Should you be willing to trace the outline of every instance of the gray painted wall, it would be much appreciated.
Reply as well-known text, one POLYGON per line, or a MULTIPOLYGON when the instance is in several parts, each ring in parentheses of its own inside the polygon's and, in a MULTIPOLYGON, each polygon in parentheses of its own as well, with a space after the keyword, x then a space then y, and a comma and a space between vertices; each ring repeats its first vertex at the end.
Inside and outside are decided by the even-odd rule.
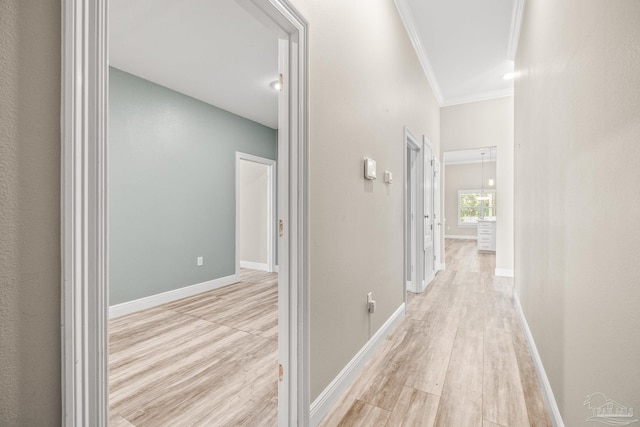
POLYGON ((117 69, 111 68, 110 73, 110 267, 110 305, 116 304, 235 274, 235 152, 240 151, 271 159, 277 157, 277 134, 274 130, 117 69), (204 256, 204 266, 196 267, 197 256, 204 256))

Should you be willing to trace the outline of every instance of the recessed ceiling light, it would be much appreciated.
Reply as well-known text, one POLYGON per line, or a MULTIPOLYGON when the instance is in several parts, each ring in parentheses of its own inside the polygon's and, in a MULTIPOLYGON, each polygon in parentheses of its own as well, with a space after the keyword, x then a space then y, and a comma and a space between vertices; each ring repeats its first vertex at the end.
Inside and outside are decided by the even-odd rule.
POLYGON ((503 76, 503 80, 513 80, 516 76, 517 75, 516 72, 508 72, 510 73, 505 73, 503 76))
POLYGON ((271 88, 272 88, 277 91, 279 91, 282 89, 282 85, 279 80, 277 80, 270 83, 271 88))

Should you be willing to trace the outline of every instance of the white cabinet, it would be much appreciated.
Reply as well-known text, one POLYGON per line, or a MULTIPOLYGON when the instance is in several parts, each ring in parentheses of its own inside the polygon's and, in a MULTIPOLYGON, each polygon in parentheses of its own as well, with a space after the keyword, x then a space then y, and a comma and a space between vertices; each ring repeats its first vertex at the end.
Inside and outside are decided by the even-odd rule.
POLYGON ((477 227, 477 251, 488 251, 495 252, 496 248, 496 221, 489 221, 479 220, 477 227))

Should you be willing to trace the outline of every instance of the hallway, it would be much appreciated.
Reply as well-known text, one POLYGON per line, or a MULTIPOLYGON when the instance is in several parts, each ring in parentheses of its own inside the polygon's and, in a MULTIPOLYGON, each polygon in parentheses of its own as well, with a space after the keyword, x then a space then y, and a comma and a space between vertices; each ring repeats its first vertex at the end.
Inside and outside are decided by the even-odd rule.
POLYGON ((321 426, 411 426, 474 427, 551 426, 531 357, 514 307, 512 279, 493 276, 495 254, 477 254, 475 240, 447 240, 445 245, 447 270, 440 272, 424 294, 409 295, 406 316, 394 332, 388 337, 362 372, 322 422, 321 426))

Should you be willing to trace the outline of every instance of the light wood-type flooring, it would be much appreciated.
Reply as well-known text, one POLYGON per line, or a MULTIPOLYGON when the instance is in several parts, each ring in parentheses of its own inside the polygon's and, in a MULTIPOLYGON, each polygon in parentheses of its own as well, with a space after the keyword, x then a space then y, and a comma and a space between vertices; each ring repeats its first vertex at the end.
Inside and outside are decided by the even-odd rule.
POLYGON ((115 427, 206 426, 275 426, 277 422, 277 274, 241 269, 241 282, 110 321, 109 370, 110 425, 115 427))
POLYGON ((514 309, 512 280, 494 276, 495 254, 477 254, 475 241, 446 239, 446 271, 440 271, 425 293, 409 297, 406 316, 397 328, 390 334, 363 371, 321 423, 324 427, 345 426, 494 427, 551 426, 528 348, 514 309))

